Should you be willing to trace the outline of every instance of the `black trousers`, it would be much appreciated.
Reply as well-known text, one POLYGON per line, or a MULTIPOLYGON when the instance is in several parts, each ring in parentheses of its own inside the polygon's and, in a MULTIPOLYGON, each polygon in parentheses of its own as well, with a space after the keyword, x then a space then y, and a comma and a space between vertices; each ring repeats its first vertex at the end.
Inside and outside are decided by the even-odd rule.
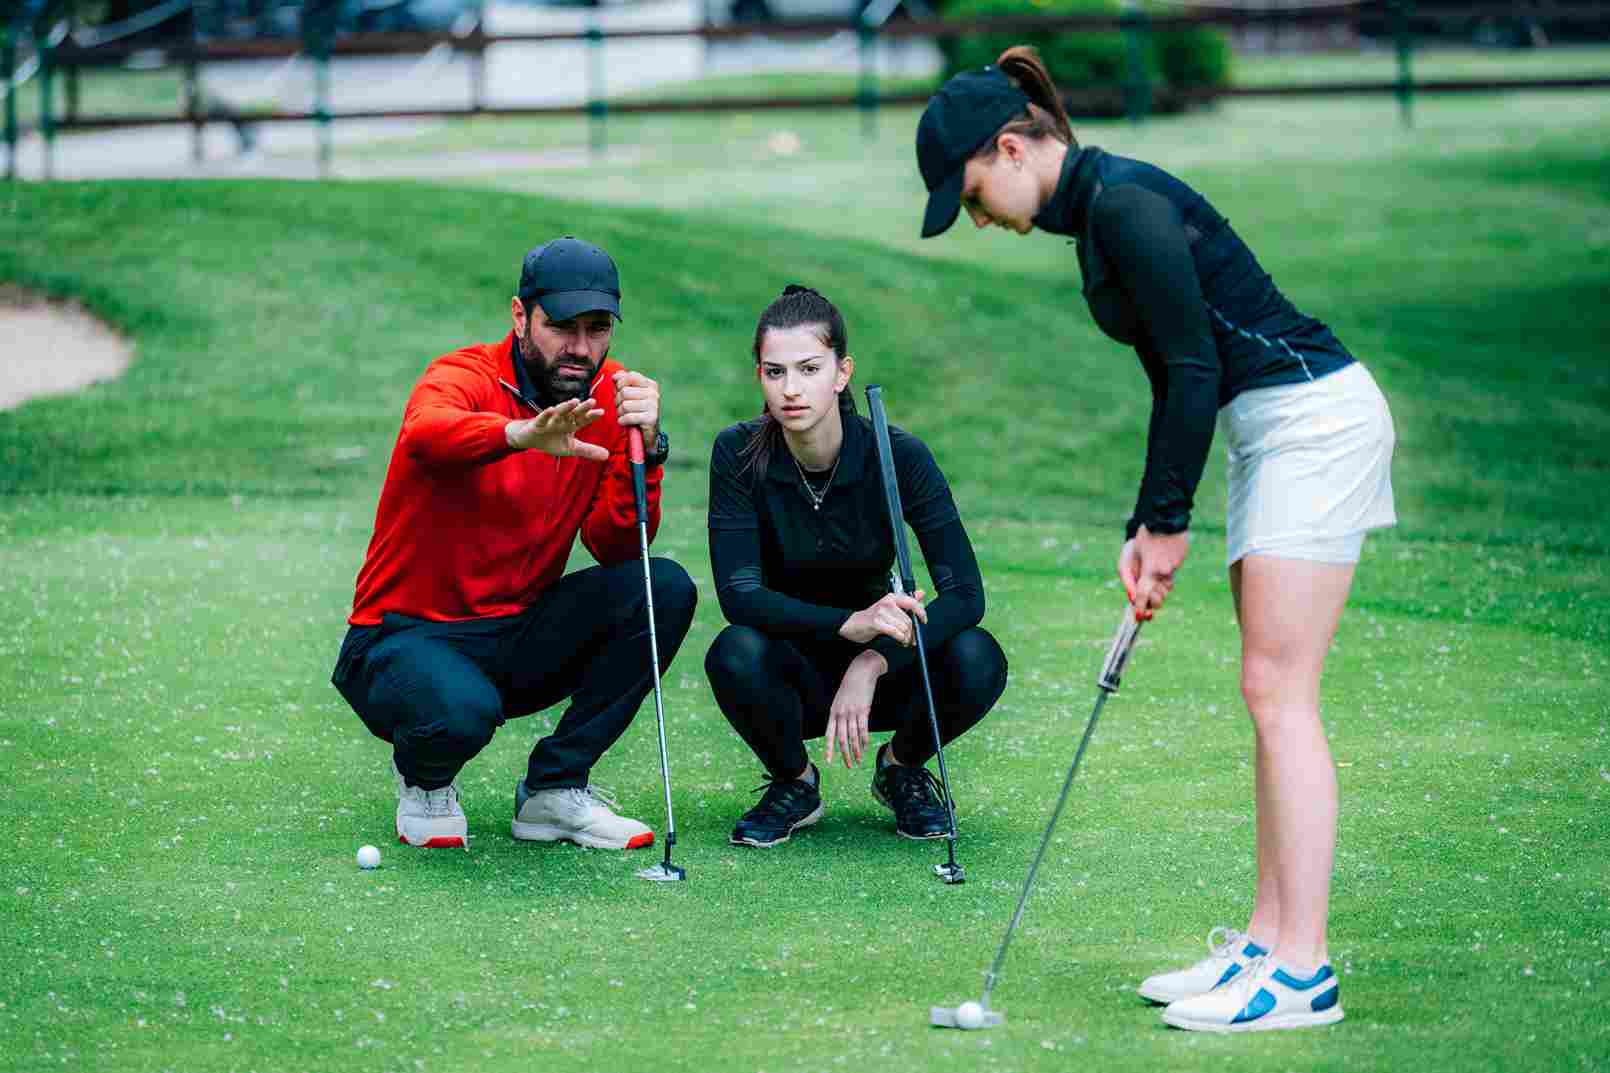
MULTIPOLYGON (((706 656, 706 670, 721 712, 775 778, 790 779, 806 768, 808 758, 803 742, 824 735, 832 701, 844 673, 862 647, 846 641, 808 642, 778 638, 745 626, 729 626, 719 634, 706 656)), ((942 742, 947 744, 981 721, 1005 690, 1008 663, 999 645, 988 631, 973 626, 942 645, 928 649, 929 669, 942 742)), ((906 764, 924 764, 935 752, 918 666, 914 660, 909 667, 886 674, 878 682, 869 721, 871 731, 895 731, 891 746, 897 759, 906 764)))
MULTIPOLYGON (((447 785, 508 718, 523 716, 572 699, 552 734, 539 740, 531 752, 525 781, 530 788, 585 787, 592 765, 626 730, 652 686, 642 560, 607 567, 597 566, 565 575, 521 615, 445 623, 388 614, 379 626, 351 627, 343 644, 332 681, 372 733, 393 745, 396 764, 409 783, 429 790, 447 785)), ((668 559, 650 558, 661 674, 674 658, 690 626, 698 594, 683 567, 668 559)))

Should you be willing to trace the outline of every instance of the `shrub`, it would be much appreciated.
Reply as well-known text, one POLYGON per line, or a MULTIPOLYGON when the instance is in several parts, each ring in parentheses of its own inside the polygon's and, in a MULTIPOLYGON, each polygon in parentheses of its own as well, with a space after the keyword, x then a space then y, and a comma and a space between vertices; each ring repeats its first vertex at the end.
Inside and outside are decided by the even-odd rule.
POLYGON ((1224 87, 1230 83, 1231 49, 1227 32, 1212 27, 1198 26, 1153 34, 1159 69, 1168 86, 1183 89, 1224 87))
MULTIPOLYGON (((942 40, 940 46, 946 62, 946 76, 992 63, 1005 48, 1021 43, 1036 46, 1060 89, 1075 92, 1090 89, 1109 89, 1129 81, 1128 45, 1122 32, 1019 31, 1011 33, 978 34, 942 40)), ((1160 90, 1185 90, 1229 84, 1230 48, 1226 33, 1208 26, 1147 33, 1143 61, 1148 79, 1160 90)), ((955 20, 1033 13, 1049 15, 1094 14, 1117 15, 1121 10, 1118 0, 950 0, 945 7, 945 18, 955 20)))

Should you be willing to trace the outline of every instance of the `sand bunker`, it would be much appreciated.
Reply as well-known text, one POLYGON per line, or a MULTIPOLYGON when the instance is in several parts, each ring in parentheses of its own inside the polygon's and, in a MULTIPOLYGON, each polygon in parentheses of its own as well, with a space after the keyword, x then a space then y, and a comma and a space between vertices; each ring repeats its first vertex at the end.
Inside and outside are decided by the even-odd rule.
POLYGON ((50 300, 7 284, 0 284, 0 411, 10 410, 33 398, 71 393, 94 383, 116 378, 128 367, 134 347, 74 302, 50 300))

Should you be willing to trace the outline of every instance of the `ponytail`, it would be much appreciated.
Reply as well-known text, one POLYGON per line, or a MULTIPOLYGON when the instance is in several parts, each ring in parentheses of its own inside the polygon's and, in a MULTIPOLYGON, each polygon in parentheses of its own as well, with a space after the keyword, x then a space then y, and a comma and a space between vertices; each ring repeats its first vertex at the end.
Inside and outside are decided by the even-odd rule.
MULTIPOLYGON (((773 328, 784 330, 806 326, 815 327, 822 342, 832 350, 838 363, 848 354, 846 327, 842 315, 834 304, 814 289, 790 283, 762 313, 757 324, 752 347, 754 359, 758 367, 766 333, 773 328)), ((782 427, 763 406, 759 428, 740 452, 740 458, 746 460, 740 470, 750 469, 757 481, 766 472, 772 452, 782 444, 782 427)), ((851 418, 857 413, 852 391, 847 387, 837 395, 841 418, 851 418)))
POLYGON ((975 156, 988 160, 995 155, 1000 134, 1015 133, 1031 140, 1050 138, 1076 149, 1078 145, 1062 99, 1048 70, 1035 48, 1027 45, 1016 45, 1005 50, 996 61, 996 66, 1031 100, 1024 114, 1009 121, 988 140, 975 156))

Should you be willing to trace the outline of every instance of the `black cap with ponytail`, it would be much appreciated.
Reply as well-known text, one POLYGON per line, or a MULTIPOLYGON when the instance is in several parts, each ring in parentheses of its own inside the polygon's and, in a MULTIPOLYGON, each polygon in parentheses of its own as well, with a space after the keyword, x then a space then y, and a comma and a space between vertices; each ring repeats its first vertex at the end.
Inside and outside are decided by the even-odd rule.
POLYGON ((1000 135, 1011 133, 1033 142, 1051 139, 1074 150, 1078 148, 1063 101, 1043 61, 1032 47, 1020 45, 1006 49, 994 65, 953 75, 929 101, 917 126, 917 162, 929 195, 922 222, 921 236, 930 238, 947 230, 958 216, 967 162, 977 159, 990 163, 999 151, 1000 135))
POLYGON ((1008 132, 1017 133, 1031 139, 1050 137, 1074 148, 1078 147, 1061 95, 1037 50, 1029 45, 1016 45, 1005 50, 996 61, 996 66, 1031 100, 1026 115, 1008 122, 982 147, 979 156, 993 156, 1000 135, 1008 132))

